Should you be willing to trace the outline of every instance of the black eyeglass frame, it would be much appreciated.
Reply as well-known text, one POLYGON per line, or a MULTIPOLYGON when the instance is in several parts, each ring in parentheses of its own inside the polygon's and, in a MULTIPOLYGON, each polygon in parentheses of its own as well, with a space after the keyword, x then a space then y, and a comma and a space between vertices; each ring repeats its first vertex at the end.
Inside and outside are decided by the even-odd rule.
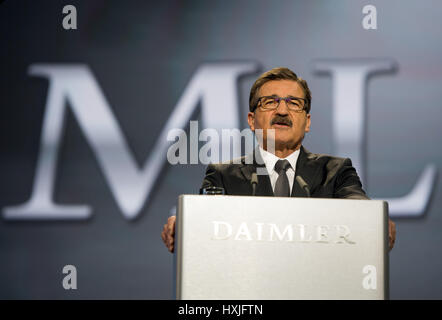
POLYGON ((262 96, 257 99, 257 102, 255 107, 252 112, 255 112, 258 107, 260 107, 264 110, 275 110, 278 108, 281 101, 282 100, 284 100, 285 101, 288 108, 290 110, 294 112, 302 112, 306 110, 307 103, 308 103, 307 99, 298 97, 289 96, 285 97, 281 97, 274 95, 270 96, 262 96), (278 100, 278 103, 276 107, 274 108, 268 108, 266 109, 259 105, 261 101, 262 98, 274 98, 278 100), (292 100, 294 99, 298 100, 302 100, 304 101, 304 105, 302 109, 300 110, 293 110, 289 108, 288 100, 292 100))

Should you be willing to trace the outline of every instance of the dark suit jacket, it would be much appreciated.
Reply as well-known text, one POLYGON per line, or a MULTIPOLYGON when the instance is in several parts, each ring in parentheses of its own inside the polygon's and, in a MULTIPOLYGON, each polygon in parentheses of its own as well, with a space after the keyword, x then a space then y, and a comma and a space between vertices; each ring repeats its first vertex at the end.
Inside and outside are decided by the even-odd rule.
MULTIPOLYGON (((300 175, 307 183, 311 193, 311 197, 320 198, 337 198, 360 199, 369 199, 363 189, 359 178, 349 158, 342 158, 321 154, 310 153, 308 150, 301 146, 300 154, 297 161, 295 173, 296 176, 300 175)), ((206 188, 212 186, 224 188, 225 194, 230 195, 252 195, 251 174, 256 171, 257 167, 266 167, 260 159, 260 152, 256 148, 253 154, 239 158, 235 164, 233 160, 226 163, 218 164, 210 164, 207 168, 205 177, 203 181, 202 188, 206 188)), ((256 196, 274 196, 270 180, 268 175, 258 175, 258 183, 256 189, 256 196)), ((307 197, 306 193, 295 180, 292 189, 291 197, 307 197)))

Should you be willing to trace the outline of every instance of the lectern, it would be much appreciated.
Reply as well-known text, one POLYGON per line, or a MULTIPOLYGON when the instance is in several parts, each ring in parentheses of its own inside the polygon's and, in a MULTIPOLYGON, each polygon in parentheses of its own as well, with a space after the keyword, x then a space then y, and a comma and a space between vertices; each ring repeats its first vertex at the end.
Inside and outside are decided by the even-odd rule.
POLYGON ((388 299, 388 206, 386 201, 371 200, 258 197, 218 195, 181 195, 178 200, 174 265, 176 285, 174 289, 177 299, 222 299, 226 300, 243 299, 388 299))

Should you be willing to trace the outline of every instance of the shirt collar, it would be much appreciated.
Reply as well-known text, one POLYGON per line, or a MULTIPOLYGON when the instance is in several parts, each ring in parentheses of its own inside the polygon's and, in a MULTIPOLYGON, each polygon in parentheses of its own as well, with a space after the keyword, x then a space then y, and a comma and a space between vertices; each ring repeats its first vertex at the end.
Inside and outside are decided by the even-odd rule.
POLYGON ((290 164, 292 169, 295 171, 296 167, 296 164, 300 153, 300 149, 297 150, 285 158, 280 158, 273 154, 265 150, 260 146, 259 147, 259 151, 260 149, 261 156, 265 164, 266 168, 270 175, 274 169, 275 165, 278 160, 284 159, 288 160, 290 164))

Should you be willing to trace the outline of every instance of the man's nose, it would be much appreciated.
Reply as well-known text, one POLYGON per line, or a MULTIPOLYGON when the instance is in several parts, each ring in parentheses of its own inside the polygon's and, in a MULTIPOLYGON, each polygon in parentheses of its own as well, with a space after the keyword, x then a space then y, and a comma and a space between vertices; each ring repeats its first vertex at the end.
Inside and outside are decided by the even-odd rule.
POLYGON ((288 105, 287 104, 286 100, 281 99, 281 100, 276 110, 276 113, 281 115, 285 115, 289 113, 288 105))

